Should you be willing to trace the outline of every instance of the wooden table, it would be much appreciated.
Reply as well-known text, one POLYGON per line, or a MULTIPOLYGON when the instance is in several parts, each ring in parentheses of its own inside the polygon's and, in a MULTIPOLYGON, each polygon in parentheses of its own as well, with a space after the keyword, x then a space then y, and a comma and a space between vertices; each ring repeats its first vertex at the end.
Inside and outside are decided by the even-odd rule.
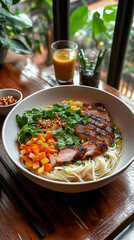
MULTIPOLYGON (((0 172, 17 193, 18 195, 43 227, 46 233, 45 239, 54 240, 95 240, 112 239, 134 220, 134 161, 124 173, 113 182, 97 190, 79 194, 66 194, 52 191, 37 185, 29 180, 21 174, 8 157, 4 149, 1 138, 0 141, 0 154, 8 164, 13 171, 44 210, 56 227, 56 232, 50 233, 45 225, 27 200, 22 194, 20 189, 19 189, 0 162, 0 172)), ((4 63, 0 68, 0 88, 15 88, 22 91, 24 97, 38 90, 54 86, 56 83, 54 79, 49 77, 53 72, 53 67, 46 67, 39 59, 15 54, 9 52, 9 53, 4 63)), ((14 199, 1 187, 0 196, 0 239, 5 240, 9 239, 16 240, 27 240, 31 239, 36 240, 40 239, 36 232, 34 231, 25 215, 14 199)), ((100 88, 114 94, 123 100, 134 110, 133 102, 122 95, 116 90, 101 81, 99 87, 100 88)), ((5 117, 0 116, 0 134, 5 117)), ((78 74, 75 75, 75 83, 78 83, 78 74)))

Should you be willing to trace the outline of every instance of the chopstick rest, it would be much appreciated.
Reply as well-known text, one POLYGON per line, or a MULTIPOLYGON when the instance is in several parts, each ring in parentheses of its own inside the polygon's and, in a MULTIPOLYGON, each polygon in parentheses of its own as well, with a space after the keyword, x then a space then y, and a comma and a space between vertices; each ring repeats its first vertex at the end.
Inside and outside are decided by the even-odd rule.
POLYGON ((37 212, 43 220, 50 231, 50 232, 54 232, 55 231, 55 227, 51 221, 48 217, 43 211, 39 205, 36 201, 30 194, 20 181, 10 168, 1 156, 0 155, 0 160, 3 165, 10 175, 15 182, 21 190, 21 191, 26 198, 32 203, 32 205, 37 212))
POLYGON ((43 238, 46 236, 46 235, 42 228, 40 226, 37 222, 36 220, 29 211, 17 195, 11 187, 0 173, 0 180, 5 189, 8 190, 8 191, 16 201, 20 207, 22 209, 24 213, 28 218, 31 224, 36 231, 42 239, 43 238))

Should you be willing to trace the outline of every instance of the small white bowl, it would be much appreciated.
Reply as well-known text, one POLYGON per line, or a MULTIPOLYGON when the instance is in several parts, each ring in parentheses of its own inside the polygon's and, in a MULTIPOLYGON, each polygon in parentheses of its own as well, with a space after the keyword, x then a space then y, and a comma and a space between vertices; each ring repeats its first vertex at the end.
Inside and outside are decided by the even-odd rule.
POLYGON ((4 105, 0 105, 0 115, 7 115, 12 108, 22 100, 23 96, 21 92, 19 90, 10 88, 5 88, 7 89, 0 89, 0 98, 2 97, 9 96, 13 96, 16 100, 17 98, 17 102, 13 103, 14 104, 4 105))

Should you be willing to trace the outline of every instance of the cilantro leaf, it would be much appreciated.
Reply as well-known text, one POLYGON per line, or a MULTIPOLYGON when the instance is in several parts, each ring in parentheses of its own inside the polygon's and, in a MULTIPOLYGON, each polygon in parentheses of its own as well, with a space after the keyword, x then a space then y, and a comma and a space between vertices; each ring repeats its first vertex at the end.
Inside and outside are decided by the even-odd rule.
POLYGON ((44 131, 40 129, 37 124, 32 124, 28 125, 30 124, 25 124, 21 129, 19 133, 18 132, 18 136, 17 141, 21 143, 26 143, 29 138, 36 137, 38 134, 43 132, 44 131))
POLYGON ((22 128, 27 122, 27 117, 23 116, 24 117, 20 117, 17 113, 16 117, 16 121, 18 125, 19 128, 22 128))
POLYGON ((74 133, 66 133, 66 131, 65 131, 61 128, 57 129, 52 131, 52 132, 57 139, 58 141, 58 143, 56 144, 56 148, 59 149, 60 149, 68 145, 70 145, 70 146, 75 144, 79 144, 80 142, 80 137, 75 135, 74 133))

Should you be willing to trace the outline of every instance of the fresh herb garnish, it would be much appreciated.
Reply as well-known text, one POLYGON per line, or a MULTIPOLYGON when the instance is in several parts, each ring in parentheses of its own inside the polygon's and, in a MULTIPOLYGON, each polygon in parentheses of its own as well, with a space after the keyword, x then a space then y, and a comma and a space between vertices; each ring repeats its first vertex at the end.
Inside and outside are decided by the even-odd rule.
POLYGON ((21 130, 18 134, 18 136, 17 141, 21 143, 26 143, 28 139, 34 137, 38 136, 39 133, 43 133, 43 130, 40 129, 37 124, 25 124, 21 129, 21 130))
POLYGON ((66 146, 67 145, 72 146, 70 145, 79 144, 80 142, 80 137, 76 135, 73 133, 67 133, 61 128, 57 129, 52 131, 52 132, 57 139, 58 141, 55 147, 57 148, 55 149, 60 149, 66 146))
POLYGON ((108 155, 104 155, 104 158, 107 160, 111 157, 107 154, 108 155))
POLYGON ((38 126, 38 121, 40 118, 47 119, 54 119, 56 118, 56 114, 57 112, 60 117, 62 122, 68 122, 65 126, 65 130, 61 129, 56 129, 58 130, 53 131, 53 133, 58 140, 56 147, 58 149, 65 147, 67 145, 71 145, 78 144, 80 143, 80 139, 76 134, 75 136, 74 131, 76 124, 81 123, 82 123, 86 124, 87 120, 90 117, 87 115, 83 117, 80 116, 81 110, 82 109, 78 109, 74 112, 71 108, 71 104, 70 103, 64 104, 58 103, 54 103, 52 109, 46 110, 33 108, 32 110, 28 110, 23 113, 22 117, 17 114, 16 117, 16 121, 20 130, 18 134, 18 140, 20 143, 24 143, 30 138, 38 135, 39 132, 43 132, 38 126))
POLYGON ((56 113, 51 110, 45 110, 33 108, 32 110, 28 110, 23 113, 22 117, 20 117, 17 113, 16 117, 16 121, 18 125, 19 129, 20 127, 20 133, 19 131, 17 141, 21 143, 26 143, 26 142, 29 138, 34 137, 38 135, 38 133, 42 133, 43 131, 38 126, 38 121, 40 118, 44 118, 46 119, 51 118, 49 119, 54 119, 56 115, 56 113))
POLYGON ((117 143, 115 140, 114 140, 112 144, 108 145, 111 147, 115 147, 117 143))
POLYGON ((81 165, 85 166, 85 162, 81 161, 79 161, 75 162, 76 165, 81 166, 81 165))

